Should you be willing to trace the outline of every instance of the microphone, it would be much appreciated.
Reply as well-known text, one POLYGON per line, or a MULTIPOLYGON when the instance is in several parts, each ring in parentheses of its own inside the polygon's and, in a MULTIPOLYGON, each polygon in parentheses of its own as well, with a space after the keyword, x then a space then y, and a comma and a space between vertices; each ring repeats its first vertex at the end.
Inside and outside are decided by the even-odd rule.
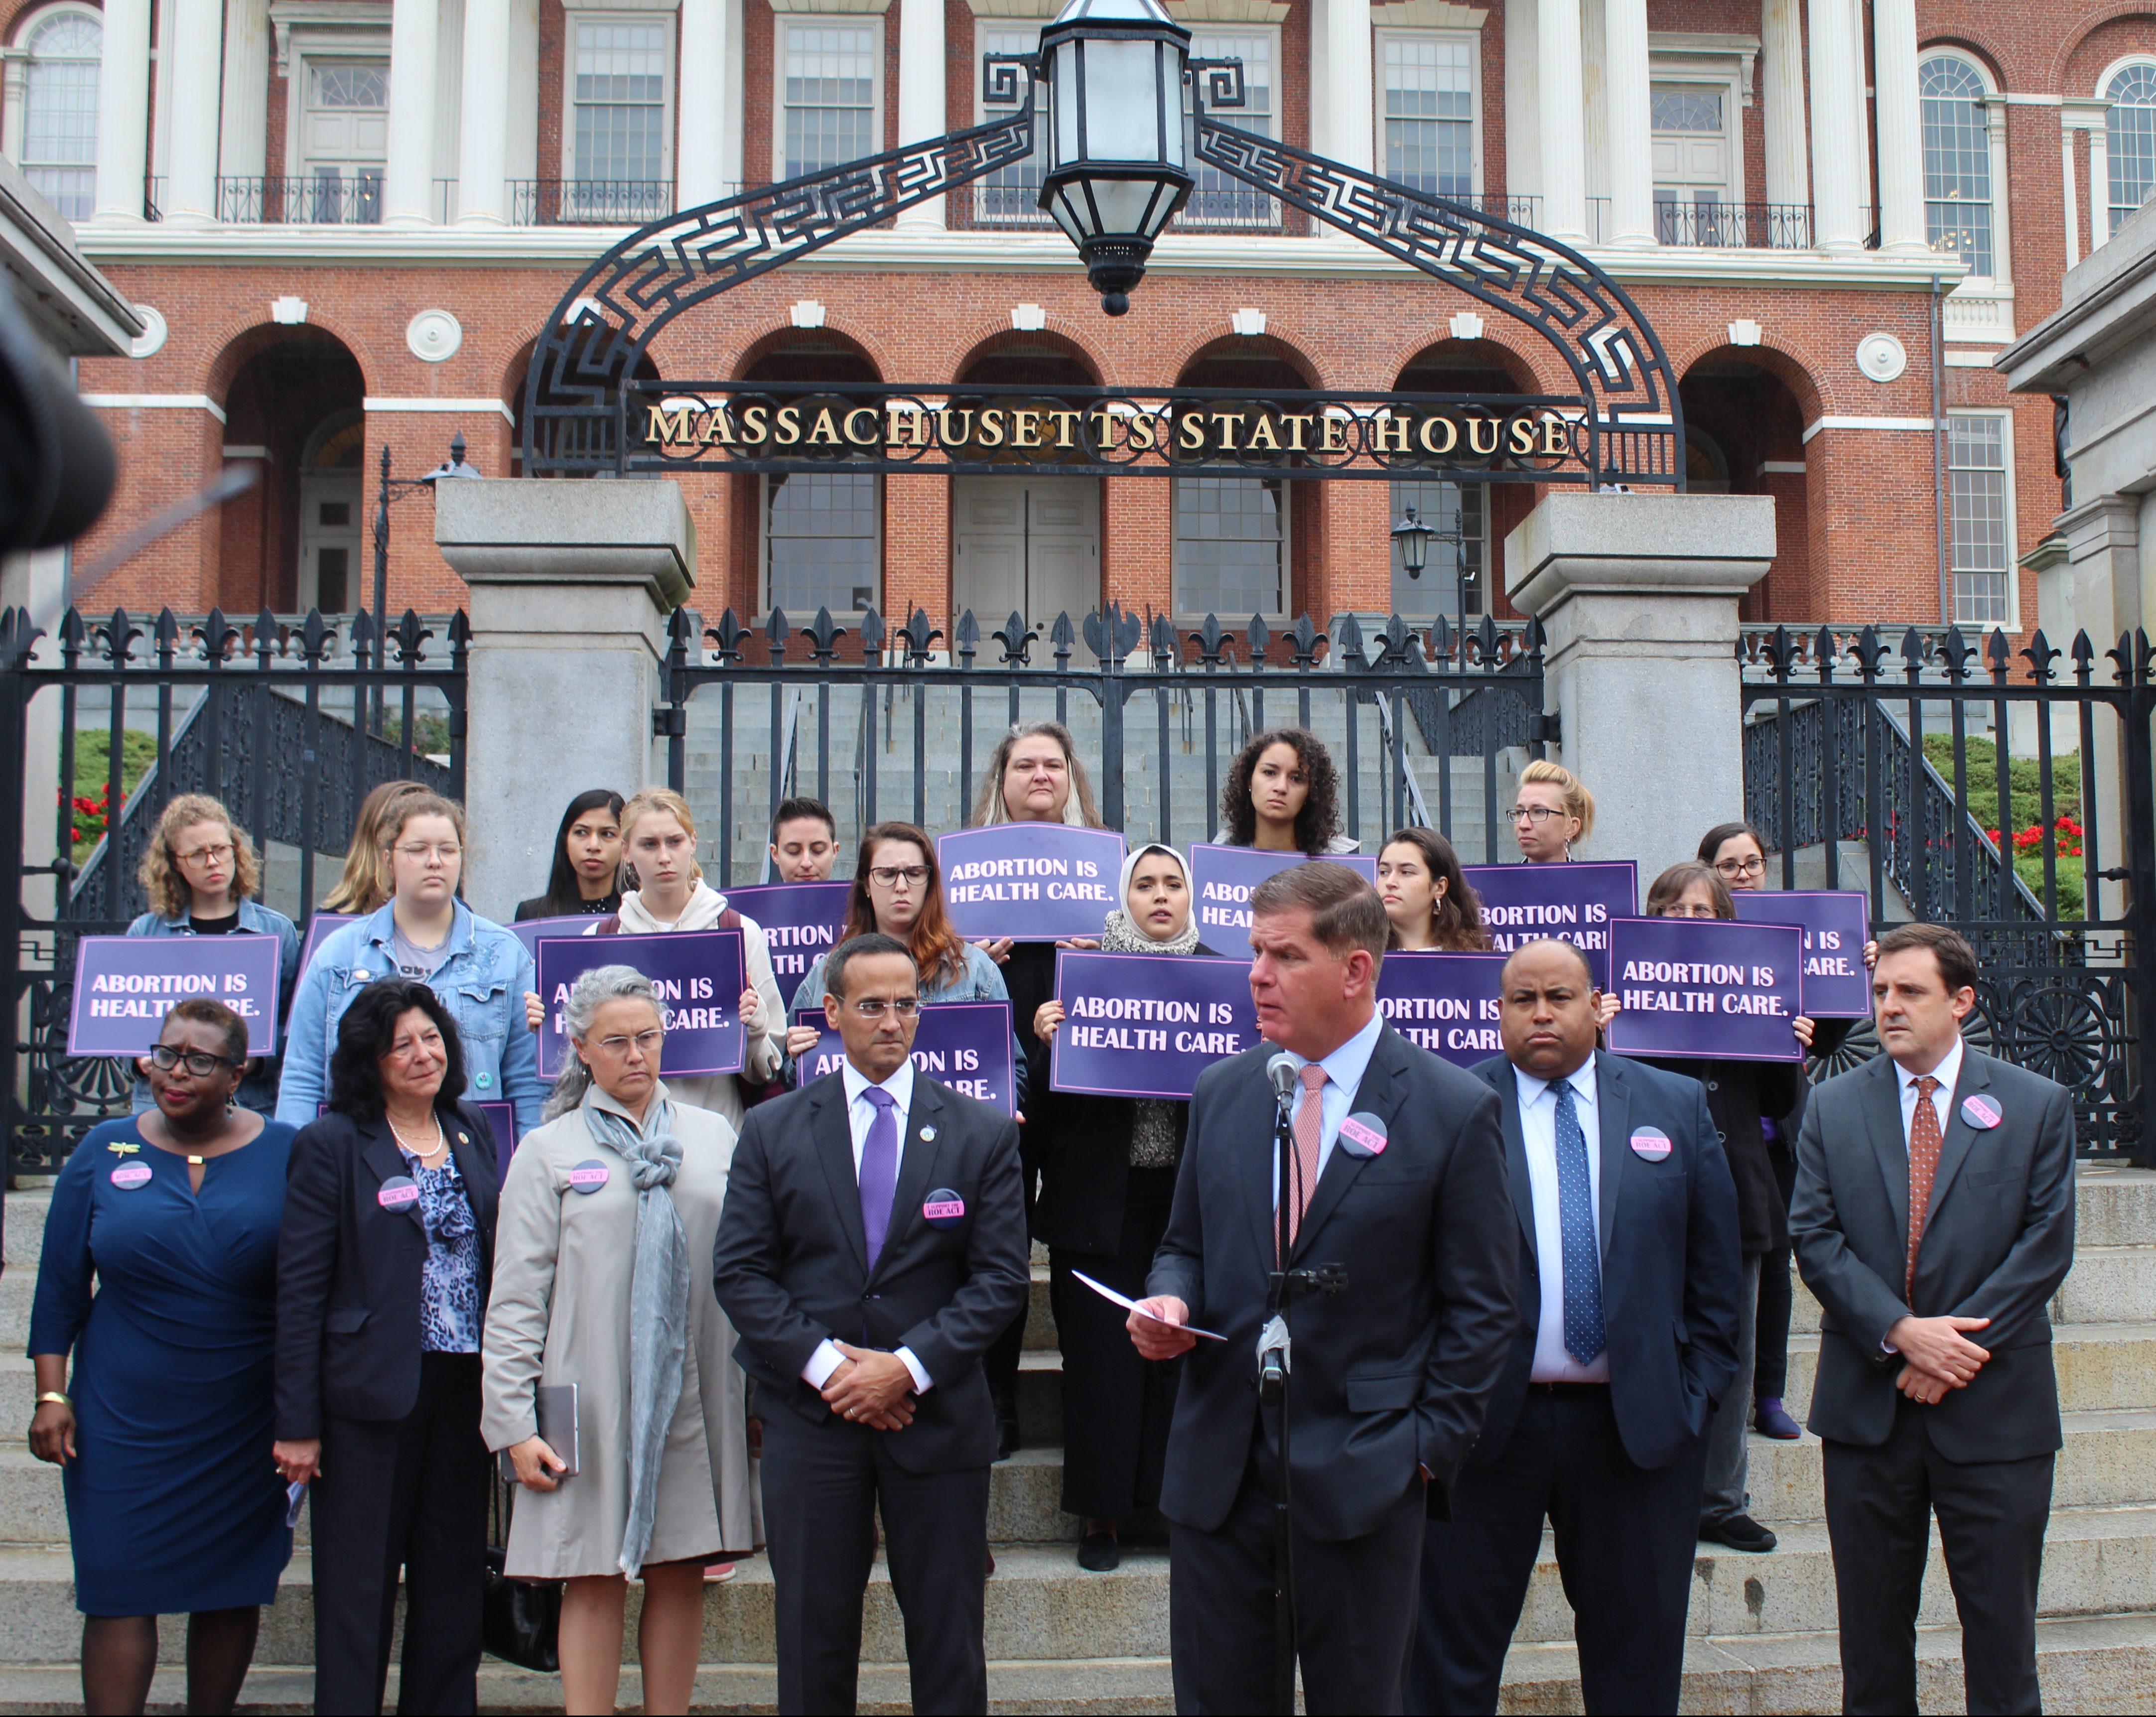
POLYGON ((1300 1069, 1294 1058, 1285 1051, 1280 1051, 1268 1060, 1266 1072, 1278 1102, 1283 1105, 1288 1104, 1298 1080, 1300 1069))

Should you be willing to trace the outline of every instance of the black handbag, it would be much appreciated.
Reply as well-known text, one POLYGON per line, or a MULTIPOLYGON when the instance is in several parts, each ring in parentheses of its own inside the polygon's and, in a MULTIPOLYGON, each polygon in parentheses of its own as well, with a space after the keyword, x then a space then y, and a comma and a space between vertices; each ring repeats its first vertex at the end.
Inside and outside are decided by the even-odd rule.
POLYGON ((482 1636, 485 1651, 530 1671, 558 1672, 558 1625, 563 1583, 511 1580, 504 1573, 508 1522, 512 1506, 512 1481, 495 1477, 490 1484, 489 1542, 485 1551, 482 1636))

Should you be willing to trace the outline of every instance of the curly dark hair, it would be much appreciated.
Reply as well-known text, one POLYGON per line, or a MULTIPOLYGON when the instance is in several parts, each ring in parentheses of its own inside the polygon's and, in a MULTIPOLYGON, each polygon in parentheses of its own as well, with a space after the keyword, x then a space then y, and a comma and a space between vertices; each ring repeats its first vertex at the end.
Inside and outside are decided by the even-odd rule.
POLYGON ((1264 751, 1276 745, 1286 745, 1295 751, 1308 782, 1308 792, 1295 824, 1296 848, 1309 856, 1325 854, 1339 832, 1337 772, 1325 746, 1311 732, 1297 726, 1269 730, 1253 737, 1237 756, 1229 772, 1220 807, 1231 845, 1249 846, 1255 840, 1257 818, 1250 785, 1264 751))
POLYGON ((397 1023, 406 1012, 417 1008, 427 1015, 442 1033, 446 1063, 437 1103, 450 1103, 465 1094, 466 1078, 460 1041, 454 1018, 440 998, 425 983, 397 976, 377 979, 361 990, 341 1017, 330 1069, 329 1110, 365 1122, 377 1120, 385 1112, 377 1064, 393 1043, 397 1023))

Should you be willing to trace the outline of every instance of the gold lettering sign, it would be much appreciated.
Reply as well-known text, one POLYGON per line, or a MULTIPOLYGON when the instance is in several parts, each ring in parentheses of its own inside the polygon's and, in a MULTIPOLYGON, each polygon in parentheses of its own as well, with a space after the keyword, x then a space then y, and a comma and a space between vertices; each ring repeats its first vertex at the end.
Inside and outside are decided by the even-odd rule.
POLYGON ((1470 449, 1474 454, 1486 455, 1495 454, 1498 448, 1502 426, 1496 419, 1481 417, 1468 418, 1467 428, 1470 449), (1483 433, 1487 430, 1487 440, 1486 444, 1483 433))

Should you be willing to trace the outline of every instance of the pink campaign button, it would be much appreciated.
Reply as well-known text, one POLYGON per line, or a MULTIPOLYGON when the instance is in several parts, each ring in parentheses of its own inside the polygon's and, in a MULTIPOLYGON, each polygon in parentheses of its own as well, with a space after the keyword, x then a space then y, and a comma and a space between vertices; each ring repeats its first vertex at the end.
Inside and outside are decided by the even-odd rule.
POLYGON ((126 1163, 111 1171, 110 1179, 113 1185, 124 1190, 133 1190, 147 1183, 152 1179, 152 1169, 146 1163, 126 1163))
POLYGON ((1980 1130, 1989 1130, 1999 1125, 2003 1119, 2003 1110, 1994 1099, 1979 1094, 1969 1096, 1961 1105, 1963 1119, 1972 1127, 1980 1130))
POLYGON ((962 1199, 952 1199, 928 1202, 923 1205, 923 1216, 932 1222, 941 1219, 953 1219, 964 1216, 965 1207, 962 1199))
POLYGON ((398 1175, 385 1180, 377 1192, 377 1202, 382 1208, 392 1211, 401 1211, 415 1203, 419 1197, 418 1188, 412 1180, 398 1175))
POLYGON ((1659 1162, 1670 1156, 1672 1146, 1670 1138, 1657 1128, 1642 1127, 1632 1131, 1629 1141, 1631 1149, 1642 1161, 1659 1162))
POLYGON ((1360 1115, 1352 1115, 1342 1120, 1337 1137, 1349 1148, 1351 1155, 1370 1156, 1382 1154, 1388 1142, 1387 1135, 1381 1125, 1373 1125, 1373 1115, 1367 1121, 1360 1115))
POLYGON ((568 1171, 567 1179, 571 1188, 581 1196, 590 1196, 605 1186, 610 1178, 610 1170, 605 1163, 598 1160, 585 1160, 568 1171))

